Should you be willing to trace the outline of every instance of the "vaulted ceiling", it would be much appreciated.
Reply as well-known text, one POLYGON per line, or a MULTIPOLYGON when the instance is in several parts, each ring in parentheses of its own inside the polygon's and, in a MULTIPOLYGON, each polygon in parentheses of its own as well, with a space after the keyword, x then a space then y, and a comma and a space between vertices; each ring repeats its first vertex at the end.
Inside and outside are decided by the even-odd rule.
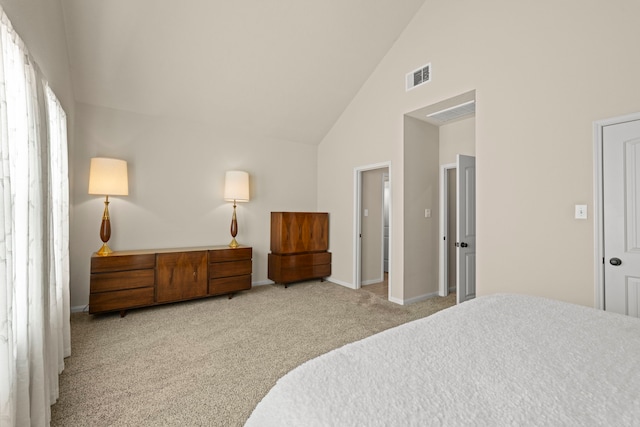
MULTIPOLYGON (((425 0, 183 0, 178 2, 165 0, 62 0, 74 91, 77 102, 148 115, 198 120, 261 136, 317 145, 347 106, 421 6, 425 0)), ((398 76, 400 85, 404 76, 398 76)))

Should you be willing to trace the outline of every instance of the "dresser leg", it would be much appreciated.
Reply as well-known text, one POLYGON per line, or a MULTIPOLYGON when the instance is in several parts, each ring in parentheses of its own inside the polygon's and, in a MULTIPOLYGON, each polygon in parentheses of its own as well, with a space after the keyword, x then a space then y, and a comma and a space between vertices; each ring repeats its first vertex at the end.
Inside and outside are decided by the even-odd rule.
POLYGON ((120 317, 122 318, 126 316, 127 312, 127 310, 121 310, 120 313, 120 317))
POLYGON ((232 293, 230 293, 228 297, 228 299, 233 299, 231 298, 235 295, 232 293))

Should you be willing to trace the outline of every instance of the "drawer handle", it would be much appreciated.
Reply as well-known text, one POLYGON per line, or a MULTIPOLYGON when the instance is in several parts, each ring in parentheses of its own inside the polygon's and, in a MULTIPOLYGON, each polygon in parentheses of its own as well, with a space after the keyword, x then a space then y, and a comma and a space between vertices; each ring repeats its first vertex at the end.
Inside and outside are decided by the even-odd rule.
POLYGON ((198 269, 196 268, 193 273, 194 281, 197 281, 197 275, 198 277, 197 273, 198 269))

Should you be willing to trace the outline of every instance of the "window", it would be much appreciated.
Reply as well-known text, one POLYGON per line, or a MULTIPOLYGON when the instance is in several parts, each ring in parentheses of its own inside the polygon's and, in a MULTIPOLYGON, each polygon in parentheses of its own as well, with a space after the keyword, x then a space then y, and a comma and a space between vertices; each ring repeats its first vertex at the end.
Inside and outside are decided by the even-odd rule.
POLYGON ((64 365, 64 356, 69 354, 68 259, 68 189, 66 116, 54 94, 46 83, 39 83, 37 69, 30 59, 27 49, 12 27, 5 13, 0 9, 0 289, 0 403, 0 425, 47 425, 50 418, 50 406, 58 397, 58 376, 64 365), (46 102, 38 102, 38 85, 44 91, 46 102), (41 117, 47 117, 46 126, 41 127, 41 117))

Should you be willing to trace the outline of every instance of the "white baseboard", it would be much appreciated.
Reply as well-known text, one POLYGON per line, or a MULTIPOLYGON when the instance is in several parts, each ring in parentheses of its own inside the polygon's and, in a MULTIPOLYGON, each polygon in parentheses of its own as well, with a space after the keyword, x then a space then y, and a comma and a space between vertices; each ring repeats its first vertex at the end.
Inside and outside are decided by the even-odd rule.
POLYGON ((352 289, 356 289, 356 288, 353 284, 346 282, 341 281, 337 279, 335 279, 330 276, 331 277, 324 279, 326 280, 339 285, 352 289))
POLYGON ((70 308, 71 312, 73 313, 82 312, 88 309, 88 303, 87 305, 79 306, 74 306, 70 308))
POLYGON ((433 293, 425 294, 420 296, 404 300, 393 297, 389 297, 389 301, 400 305, 408 305, 428 299, 439 295, 438 291, 433 293))
POLYGON ((257 286, 270 285, 275 283, 274 281, 268 280, 264 280, 262 281, 252 282, 252 286, 257 286))
POLYGON ((379 279, 375 279, 364 281, 360 284, 363 286, 379 283, 383 281, 385 279, 381 278, 377 278, 379 279))
POLYGON ((403 301, 403 305, 407 305, 418 302, 437 296, 439 296, 438 292, 434 292, 432 293, 426 294, 416 297, 408 299, 403 301))
POLYGON ((390 297, 388 300, 391 302, 401 305, 405 305, 404 301, 400 299, 398 299, 394 297, 390 297))

